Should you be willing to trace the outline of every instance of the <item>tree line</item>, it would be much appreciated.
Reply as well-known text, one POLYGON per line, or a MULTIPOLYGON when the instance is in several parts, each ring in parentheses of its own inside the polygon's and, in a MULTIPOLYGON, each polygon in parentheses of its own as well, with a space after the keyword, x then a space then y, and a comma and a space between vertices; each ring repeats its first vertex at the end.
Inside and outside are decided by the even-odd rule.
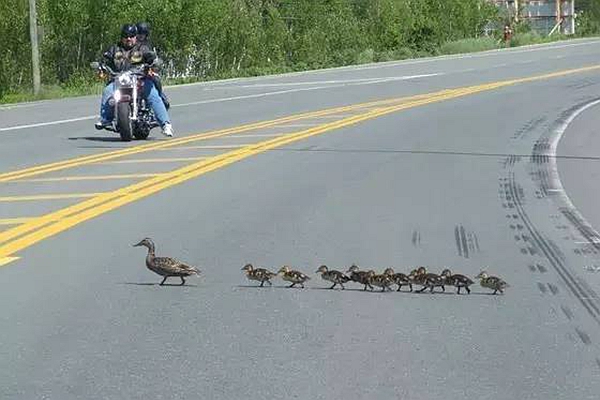
MULTIPOLYGON (((151 39, 165 62, 165 75, 177 79, 205 79, 346 65, 355 63, 396 59, 433 52, 444 42, 481 36, 485 26, 498 17, 496 8, 485 0, 145 0, 37 0, 42 72, 42 82, 47 85, 84 85, 93 79, 89 66, 90 62, 98 59, 103 50, 119 39, 120 24, 147 20, 152 26, 151 39)), ((27 0, 0 0, 0 94, 31 86, 31 56, 29 32, 29 9, 27 0)))

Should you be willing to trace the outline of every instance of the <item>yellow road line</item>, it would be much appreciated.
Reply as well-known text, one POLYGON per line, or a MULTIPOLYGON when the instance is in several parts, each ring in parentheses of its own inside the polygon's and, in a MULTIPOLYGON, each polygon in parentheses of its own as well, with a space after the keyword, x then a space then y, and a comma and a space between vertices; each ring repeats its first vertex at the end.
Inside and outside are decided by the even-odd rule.
POLYGON ((181 146, 168 148, 164 149, 159 149, 163 151, 184 150, 192 150, 201 149, 210 150, 233 149, 238 148, 246 146, 251 145, 251 143, 239 143, 241 144, 227 145, 201 145, 181 146))
POLYGON ((203 133, 188 136, 181 138, 136 146, 131 148, 97 154, 88 156, 78 157, 70 159, 23 169, 0 174, 0 182, 7 182, 47 173, 105 161, 150 151, 171 147, 202 140, 206 140, 225 136, 236 133, 241 133, 260 129, 273 127, 277 125, 320 116, 347 110, 352 110, 400 101, 407 101, 414 98, 419 98, 428 95, 417 95, 412 97, 388 100, 384 100, 348 106, 341 107, 294 115, 272 120, 249 124, 203 133))
POLYGON ((6 219, 0 219, 0 225, 16 225, 31 221, 32 220, 35 218, 8 218, 6 219))
POLYGON ((333 114, 329 115, 325 115, 317 117, 314 118, 316 119, 329 119, 344 118, 348 118, 356 115, 358 114, 333 114))
POLYGON ((86 198, 90 198, 98 196, 103 193, 69 193, 67 194, 55 194, 37 195, 15 196, 4 196, 0 197, 0 202, 16 202, 29 201, 50 200, 67 199, 86 198))
POLYGON ((271 127, 272 129, 287 128, 296 128, 309 127, 316 126, 320 124, 320 122, 317 122, 313 123, 293 124, 280 124, 276 126, 271 127))
POLYGON ((153 177, 160 175, 161 174, 155 174, 143 173, 141 174, 130 174, 108 175, 94 175, 74 176, 70 176, 49 178, 45 178, 23 179, 14 182, 23 183, 51 182, 76 181, 101 180, 107 180, 130 179, 137 179, 153 177))
MULTIPOLYGON (((252 138, 257 137, 257 138, 264 137, 273 137, 280 136, 284 134, 286 134, 286 132, 280 132, 282 133, 262 134, 245 134, 231 135, 226 137, 222 137, 221 140, 238 139, 248 138, 252 138)), ((316 124, 314 125, 305 125, 308 126, 315 126, 316 124)))
POLYGON ((5 258, 0 258, 0 267, 4 266, 10 263, 11 262, 15 261, 21 258, 19 257, 3 257, 5 258))
POLYGON ((422 96, 418 99, 400 104, 376 109, 338 121, 328 123, 302 131, 265 141, 216 156, 111 192, 106 193, 77 204, 35 219, 22 225, 0 233, 0 258, 10 257, 19 251, 90 219, 178 184, 260 153, 323 133, 399 111, 516 84, 566 75, 578 72, 597 70, 600 66, 594 66, 533 77, 493 83, 433 93, 428 97, 422 96))
MULTIPOLYGON (((431 93, 381 100, 352 105, 299 114, 272 120, 255 123, 187 136, 182 138, 141 145, 131 148, 80 157, 13 171, 0 174, 0 183, 7 182, 47 173, 101 162, 140 153, 171 147, 178 146, 182 144, 222 137, 233 134, 241 133, 260 129, 293 126, 285 124, 339 112, 356 110, 392 104, 397 104, 431 97, 431 93)), ((435 93, 441 94, 452 91, 447 89, 435 93)), ((307 126, 316 126, 314 123, 307 126)))
MULTIPOLYGON (((101 214, 184 181, 258 153, 310 136, 349 125, 402 109, 430 103, 448 98, 453 94, 436 95, 429 99, 406 103, 406 105, 385 108, 381 110, 371 111, 363 115, 340 121, 335 121, 294 134, 291 134, 219 155, 214 157, 173 171, 158 177, 149 179, 102 195, 46 215, 12 229, 0 233, 0 256, 8 256, 39 241, 101 214)), ((467 91, 454 91, 454 96, 465 95, 467 91)))
POLYGON ((141 159, 123 160, 119 160, 103 162, 102 164, 125 164, 146 163, 167 163, 178 162, 197 161, 202 160, 207 158, 205 157, 181 157, 179 158, 159 158, 141 159))

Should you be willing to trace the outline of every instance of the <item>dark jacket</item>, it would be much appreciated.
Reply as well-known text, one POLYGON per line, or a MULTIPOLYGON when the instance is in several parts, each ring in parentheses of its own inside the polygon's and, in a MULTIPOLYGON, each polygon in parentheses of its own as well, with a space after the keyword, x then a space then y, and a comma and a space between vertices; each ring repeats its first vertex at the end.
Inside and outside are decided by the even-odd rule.
POLYGON ((128 50, 124 48, 121 44, 111 46, 103 55, 104 63, 116 72, 126 71, 132 67, 143 63, 147 64, 151 64, 156 60, 156 55, 147 45, 138 43, 135 46, 128 50))
POLYGON ((140 45, 147 46, 148 48, 153 50, 154 48, 150 39, 147 35, 146 37, 147 38, 143 40, 138 37, 138 41, 136 42, 140 45))

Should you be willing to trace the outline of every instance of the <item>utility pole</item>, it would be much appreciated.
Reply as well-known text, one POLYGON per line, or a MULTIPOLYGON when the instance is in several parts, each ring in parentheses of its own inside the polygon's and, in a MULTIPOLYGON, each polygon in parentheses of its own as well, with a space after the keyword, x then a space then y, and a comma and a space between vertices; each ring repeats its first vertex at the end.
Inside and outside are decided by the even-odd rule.
POLYGON ((37 23, 36 0, 29 0, 30 15, 30 35, 32 54, 32 62, 33 82, 34 94, 38 95, 40 91, 41 82, 40 73, 40 62, 39 55, 38 36, 37 23))
POLYGON ((573 34, 575 34, 576 21, 575 18, 576 17, 575 10, 575 0, 572 0, 571 3, 571 29, 570 33, 573 34))

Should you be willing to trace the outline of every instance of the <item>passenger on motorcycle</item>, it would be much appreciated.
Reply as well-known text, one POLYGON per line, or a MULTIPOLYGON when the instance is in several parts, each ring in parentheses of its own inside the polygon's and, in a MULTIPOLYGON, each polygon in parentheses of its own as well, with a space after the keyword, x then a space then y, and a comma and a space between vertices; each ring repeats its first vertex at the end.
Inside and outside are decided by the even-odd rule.
MULTIPOLYGON (((151 64, 156 60, 156 55, 152 52, 148 46, 137 43, 137 29, 135 25, 127 24, 122 26, 121 35, 121 43, 111 46, 103 55, 103 62, 115 71, 125 71, 134 66, 142 63, 151 64)), ((144 84, 144 96, 148 104, 152 109, 164 135, 169 137, 173 137, 173 130, 168 112, 158 92, 152 79, 145 79, 144 84)), ((104 89, 101 103, 100 118, 95 125, 96 129, 103 129, 111 126, 114 116, 114 108, 108 103, 115 91, 114 82, 110 82, 104 89)))
MULTIPOLYGON (((150 49, 156 54, 157 52, 150 40, 150 27, 149 23, 145 22, 139 22, 136 24, 137 30, 137 43, 140 45, 145 45, 150 49)), ((163 88, 160 75, 154 73, 151 77, 168 111, 170 107, 170 102, 166 94, 163 90, 163 88)))

